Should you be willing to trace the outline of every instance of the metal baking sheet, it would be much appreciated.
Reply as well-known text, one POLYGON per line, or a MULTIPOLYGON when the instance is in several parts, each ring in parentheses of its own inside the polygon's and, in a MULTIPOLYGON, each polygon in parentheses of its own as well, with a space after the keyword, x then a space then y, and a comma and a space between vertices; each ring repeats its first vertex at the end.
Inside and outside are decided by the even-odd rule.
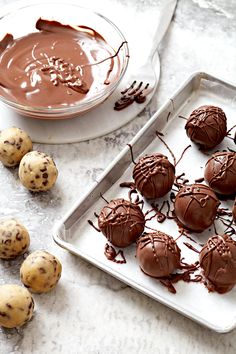
MULTIPOLYGON (((117 264, 106 259, 104 252, 104 247, 107 241, 103 235, 97 232, 88 224, 87 219, 92 220, 96 225, 97 221, 94 216, 94 212, 98 213, 105 204, 104 200, 100 196, 101 192, 107 200, 122 197, 128 199, 128 190, 119 186, 121 182, 132 180, 132 172, 133 166, 128 145, 123 150, 103 174, 100 179, 80 201, 71 209, 60 223, 55 226, 53 233, 54 240, 58 245, 79 256, 143 293, 201 324, 218 332, 227 332, 236 327, 236 288, 226 294, 211 293, 200 283, 186 283, 181 281, 174 285, 178 293, 172 294, 155 279, 147 276, 141 272, 135 257, 135 244, 123 250, 127 261, 127 264, 117 264)), ((155 135, 156 130, 163 132, 165 140, 178 158, 185 147, 191 143, 187 137, 184 130, 185 121, 177 116, 181 115, 187 117, 193 109, 205 104, 211 104, 221 107, 225 112, 228 119, 228 128, 235 124, 236 104, 236 86, 204 73, 196 73, 189 78, 167 103, 163 105, 140 131, 131 142, 135 159, 144 153, 159 152, 163 153, 172 159, 166 148, 155 135)), ((197 146, 192 144, 177 167, 176 175, 184 172, 192 184, 195 179, 202 177, 205 164, 209 157, 199 151, 197 146)), ((159 224, 154 219, 146 224, 151 227, 163 231, 176 238, 178 234, 178 229, 174 222, 167 219, 163 224, 159 224)), ((199 256, 183 244, 185 241, 192 243, 183 236, 177 241, 182 255, 187 262, 195 262, 199 256)), ((204 233, 190 235, 200 243, 204 243, 210 235, 215 234, 212 227, 204 233)), ((222 150, 228 147, 236 149, 232 140, 226 138, 216 149, 222 150)), ((221 207, 232 207, 233 201, 222 202, 221 207)), ((217 228, 219 233, 224 230, 218 221, 217 228)), ((145 202, 144 211, 150 209, 150 205, 145 202)), ((160 202, 167 199, 165 196, 160 202)))

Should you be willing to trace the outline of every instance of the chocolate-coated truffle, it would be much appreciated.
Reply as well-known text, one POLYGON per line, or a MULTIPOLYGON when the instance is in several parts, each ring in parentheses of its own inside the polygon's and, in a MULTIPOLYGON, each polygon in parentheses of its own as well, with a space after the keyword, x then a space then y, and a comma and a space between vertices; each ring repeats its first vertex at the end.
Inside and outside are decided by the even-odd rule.
POLYGON ((171 189, 174 182, 175 176, 175 168, 169 161, 167 157, 159 153, 153 153, 155 154, 146 155, 140 158, 134 168, 133 172, 133 176, 135 183, 136 187, 145 198, 149 199, 153 199, 162 197, 168 193, 171 189))
POLYGON ((180 268, 180 250, 175 241, 172 237, 160 231, 155 231, 157 232, 143 234, 137 241, 137 246, 136 255, 140 266, 143 272, 149 276, 161 278, 162 277, 166 277, 170 275, 178 268, 180 268))
POLYGON ((183 226, 187 227, 186 228, 196 232, 202 232, 212 224, 216 216, 217 210, 220 203, 217 197, 212 189, 205 185, 201 184, 194 184, 182 187, 176 196, 174 206, 175 215, 183 226))
POLYGON ((200 265, 203 270, 203 273, 206 278, 208 282, 208 288, 213 291, 216 291, 220 293, 225 293, 232 289, 236 282, 236 242, 228 235, 213 235, 207 242, 202 249, 200 253, 200 265))
POLYGON ((227 120, 225 114, 221 108, 213 106, 205 105, 193 111, 190 116, 185 126, 186 132, 189 138, 194 142, 200 145, 201 148, 205 150, 214 148, 216 146, 223 140, 227 133, 227 120))
POLYGON ((217 193, 224 195, 230 195, 236 193, 236 152, 218 152, 214 154, 207 162, 204 173, 205 179, 209 184, 212 189, 217 193))
POLYGON ((136 240, 142 233, 144 229, 145 223, 145 219, 144 215, 142 211, 138 205, 129 201, 122 199, 116 199, 111 201, 102 209, 98 219, 98 223, 99 227, 102 232, 113 245, 119 247, 124 247, 128 246, 136 240))

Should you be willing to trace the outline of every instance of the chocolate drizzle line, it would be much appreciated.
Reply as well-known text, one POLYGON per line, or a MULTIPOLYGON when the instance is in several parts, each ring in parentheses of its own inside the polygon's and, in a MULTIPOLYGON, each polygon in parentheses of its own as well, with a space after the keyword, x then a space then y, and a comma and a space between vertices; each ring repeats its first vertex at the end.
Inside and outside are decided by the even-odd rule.
POLYGON ((171 114, 171 112, 168 112, 168 114, 166 120, 168 123, 169 119, 169 118, 171 114))
POLYGON ((217 213, 216 219, 218 219, 225 227, 226 225, 226 229, 224 230, 224 234, 226 234, 230 236, 235 235, 236 233, 235 227, 231 224, 233 224, 232 211, 231 211, 227 208, 218 208, 217 213), (224 218, 224 216, 228 216, 230 218, 224 218))
POLYGON ((103 193, 100 193, 100 197, 108 204, 109 203, 102 194, 103 193))
POLYGON ((131 144, 126 144, 128 145, 130 149, 131 159, 134 165, 136 165, 136 163, 134 159, 133 150, 133 149, 131 144))
POLYGON ((97 228, 91 220, 87 220, 90 226, 91 225, 97 232, 101 232, 101 231, 98 227, 97 228))
POLYGON ((176 165, 176 158, 172 151, 166 143, 162 137, 163 135, 164 137, 163 133, 156 131, 156 135, 161 141, 165 146, 170 153, 173 159, 174 165, 175 167, 176 165))
POLYGON ((148 83, 144 86, 144 82, 140 82, 136 87, 137 82, 135 79, 132 84, 126 89, 121 92, 121 98, 116 101, 114 106, 114 110, 119 111, 129 106, 133 103, 135 102, 139 104, 144 103, 146 99, 146 97, 153 89, 149 89, 149 83, 148 83))
POLYGON ((128 188, 135 189, 135 185, 134 182, 122 182, 121 184, 120 182, 120 187, 123 188, 128 188))
POLYGON ((202 183, 204 181, 204 177, 202 177, 197 179, 196 178, 195 183, 202 183))
POLYGON ((158 204, 152 203, 151 205, 154 211, 156 212, 155 216, 157 216, 157 221, 160 223, 164 222, 167 219, 173 219, 172 212, 173 214, 173 212, 170 207, 170 204, 168 200, 164 200, 162 204, 160 208, 159 208, 158 204), (161 211, 166 207, 168 207, 167 208, 166 212, 161 211))
POLYGON ((183 244, 191 250, 197 253, 200 253, 200 251, 199 251, 194 247, 190 244, 186 242, 183 242, 183 244))
POLYGON ((185 120, 187 120, 189 119, 183 116, 179 115, 178 117, 185 120))
MULTIPOLYGON (((81 68, 88 66, 91 66, 98 65, 108 60, 111 60, 117 56, 118 56, 119 53, 121 49, 124 45, 128 43, 127 41, 123 41, 115 53, 115 54, 108 57, 100 61, 94 63, 90 63, 82 65, 81 68)), ((110 67, 107 73, 106 79, 104 80, 104 84, 106 85, 110 84, 109 77, 112 71, 114 66, 114 62, 112 60, 110 66, 110 67)))
POLYGON ((176 163, 175 168, 178 164, 182 159, 185 153, 191 146, 192 145, 188 145, 183 151, 184 152, 182 152, 180 157, 176 163))
POLYGON ((176 187, 180 188, 187 184, 189 181, 188 179, 184 178, 185 174, 186 173, 182 173, 182 174, 176 176, 174 184, 176 187))
POLYGON ((236 125, 234 125, 228 130, 226 135, 228 136, 232 130, 236 127, 236 125))
POLYGON ((191 276, 195 271, 199 269, 199 265, 197 261, 195 265, 188 265, 189 267, 190 268, 181 273, 178 273, 172 274, 168 277, 163 278, 159 278, 160 283, 166 287, 167 287, 168 291, 169 291, 174 294, 176 293, 176 290, 173 284, 174 284, 182 280, 183 281, 188 283, 191 282, 201 282, 203 278, 200 274, 197 274, 192 277, 191 276))
POLYGON ((122 250, 116 251, 115 248, 107 243, 106 242, 104 253, 107 259, 114 262, 118 264, 125 264, 126 262, 126 260, 124 254, 122 250), (120 255, 121 259, 117 259, 120 255))

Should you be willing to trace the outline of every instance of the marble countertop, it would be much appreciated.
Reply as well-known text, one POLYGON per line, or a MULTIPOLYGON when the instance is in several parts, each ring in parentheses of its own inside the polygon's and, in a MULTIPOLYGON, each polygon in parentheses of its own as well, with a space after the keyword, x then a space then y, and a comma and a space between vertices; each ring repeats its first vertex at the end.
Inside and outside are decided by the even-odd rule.
MULTIPOLYGON (((35 295, 36 309, 33 320, 22 328, 9 330, 0 329, 0 354, 52 353, 75 354, 94 354, 159 353, 174 354, 236 353, 235 331, 227 334, 218 334, 202 327, 151 299, 141 294, 89 264, 59 248, 52 240, 52 226, 91 185, 125 145, 134 136, 150 117, 155 110, 167 100, 178 86, 194 71, 205 71, 236 83, 236 2, 232 0, 179 0, 175 16, 169 30, 160 47, 161 75, 158 89, 152 101, 144 111, 128 125, 104 137, 82 143, 67 145, 35 145, 35 148, 53 155, 60 172, 57 184, 50 193, 39 195, 31 195, 20 185, 16 170, 7 169, 0 165, 0 216, 18 216, 29 230, 31 237, 30 251, 38 249, 46 249, 57 256, 63 264, 63 274, 57 288, 50 293, 42 295, 35 295)), ((158 11, 162 1, 154 0, 78 0, 77 3, 97 10, 104 13, 112 7, 115 13, 116 6, 133 7, 136 12, 143 12, 146 17, 149 11, 158 11)), ((19 267, 22 261, 21 257, 13 261, 0 262, 0 283, 19 283, 19 267)), ((12 1, 0 0, 0 6, 12 1)))

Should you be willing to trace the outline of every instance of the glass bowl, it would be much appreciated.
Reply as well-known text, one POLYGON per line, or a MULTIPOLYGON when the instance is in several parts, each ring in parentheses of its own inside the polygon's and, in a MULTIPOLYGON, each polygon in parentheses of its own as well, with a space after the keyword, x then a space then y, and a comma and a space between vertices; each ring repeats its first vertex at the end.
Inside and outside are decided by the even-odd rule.
POLYGON ((36 22, 40 17, 44 19, 57 21, 64 24, 75 25, 83 25, 91 28, 100 34, 114 51, 115 53, 124 41, 125 42, 114 59, 114 65, 116 72, 109 85, 101 84, 97 86, 87 94, 84 98, 72 105, 62 106, 58 107, 32 106, 25 104, 21 104, 16 100, 7 98, 0 94, 0 100, 20 114, 26 116, 42 119, 48 119, 52 120, 59 119, 65 119, 75 117, 94 108, 108 98, 116 88, 123 77, 126 71, 129 59, 129 54, 128 45, 121 31, 108 19, 100 14, 81 7, 76 4, 50 0, 49 2, 32 3, 29 1, 19 1, 13 4, 1 8, 0 31, 0 38, 2 38, 8 33, 12 34, 15 39, 37 31, 35 27, 36 22))

